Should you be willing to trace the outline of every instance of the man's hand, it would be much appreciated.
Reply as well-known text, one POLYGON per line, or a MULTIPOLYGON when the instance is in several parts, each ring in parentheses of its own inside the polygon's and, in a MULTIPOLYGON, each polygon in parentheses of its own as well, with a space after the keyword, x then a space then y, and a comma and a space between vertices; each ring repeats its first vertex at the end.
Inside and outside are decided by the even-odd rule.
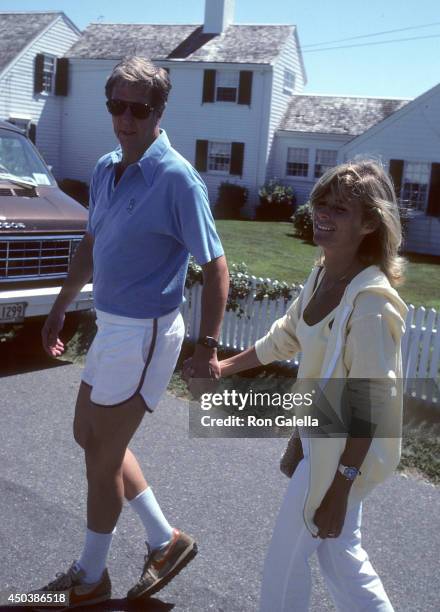
POLYGON ((52 357, 57 357, 64 352, 64 343, 59 339, 59 334, 63 327, 65 319, 65 314, 63 311, 52 310, 49 314, 41 331, 43 348, 48 355, 52 357))
POLYGON ((333 482, 329 488, 314 516, 314 522, 319 531, 316 537, 325 538, 329 537, 334 538, 338 537, 342 530, 344 524, 347 508, 348 495, 351 487, 351 482, 344 478, 341 474, 337 473, 333 482))
POLYGON ((185 360, 183 367, 182 378, 187 382, 188 388, 195 397, 199 397, 209 389, 216 385, 216 381, 220 378, 220 366, 217 357, 217 351, 214 349, 210 349, 197 345, 193 356, 185 360))

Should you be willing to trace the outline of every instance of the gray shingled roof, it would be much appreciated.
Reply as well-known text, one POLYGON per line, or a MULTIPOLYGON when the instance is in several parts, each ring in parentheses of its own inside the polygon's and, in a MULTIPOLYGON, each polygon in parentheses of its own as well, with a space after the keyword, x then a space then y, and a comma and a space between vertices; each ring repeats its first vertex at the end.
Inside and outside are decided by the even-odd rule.
POLYGON ((5 13, 0 13, 0 72, 43 30, 62 13, 53 11, 54 12, 18 13, 11 12, 5 13))
POLYGON ((90 25, 84 32, 80 40, 71 47, 66 56, 72 58, 99 59, 117 59, 134 54, 146 56, 158 60, 166 59, 192 61, 244 63, 270 63, 276 58, 286 40, 294 32, 294 26, 284 25, 229 25, 221 35, 204 34, 201 25, 95 24, 90 25))
POLYGON ((355 97, 302 95, 293 95, 279 128, 280 130, 320 133, 344 134, 357 136, 381 121, 405 105, 410 101, 408 100, 355 97))

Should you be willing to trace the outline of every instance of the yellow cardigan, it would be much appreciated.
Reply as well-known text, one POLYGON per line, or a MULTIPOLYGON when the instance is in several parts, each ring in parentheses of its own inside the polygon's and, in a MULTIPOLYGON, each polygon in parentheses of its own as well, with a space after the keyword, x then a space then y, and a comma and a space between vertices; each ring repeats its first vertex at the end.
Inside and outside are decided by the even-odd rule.
MULTIPOLYGON (((317 363, 313 369, 320 372, 319 386, 325 391, 326 382, 330 379, 387 379, 391 392, 384 404, 372 408, 383 411, 385 431, 393 430, 393 437, 382 437, 379 431, 374 438, 349 495, 349 506, 362 499, 378 484, 393 472, 400 460, 402 411, 403 398, 402 385, 401 339, 405 329, 405 320, 408 308, 378 266, 370 266, 358 274, 348 285, 338 307, 334 312, 334 318, 326 346, 321 341, 320 346, 301 346, 296 334, 296 329, 303 310, 311 297, 319 268, 314 268, 300 294, 290 307, 285 316, 275 322, 268 333, 256 342, 255 348, 258 358, 263 364, 291 358, 298 352, 315 351, 317 363)), ((304 520, 309 530, 316 535, 317 529, 312 518, 334 478, 347 438, 340 434, 327 437, 309 437, 310 468, 308 493, 304 507, 304 520)), ((326 396, 336 414, 340 414, 340 397, 334 389, 339 386, 327 383, 329 392, 326 396)), ((300 369, 297 384, 303 385, 310 376, 306 368, 300 369)))

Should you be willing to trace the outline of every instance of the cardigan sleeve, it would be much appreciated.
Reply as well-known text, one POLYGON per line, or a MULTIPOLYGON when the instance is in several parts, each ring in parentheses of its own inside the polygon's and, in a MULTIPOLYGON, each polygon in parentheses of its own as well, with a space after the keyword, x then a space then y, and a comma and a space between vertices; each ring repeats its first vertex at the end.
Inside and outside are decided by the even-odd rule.
POLYGON ((401 339, 404 328, 404 323, 400 315, 390 302, 382 296, 372 301, 376 301, 377 311, 368 309, 360 314, 355 313, 349 325, 344 357, 344 363, 348 371, 345 389, 346 408, 350 411, 350 435, 357 437, 368 437, 379 434, 391 437, 400 431, 400 425, 393 417, 392 406, 401 401, 401 339))
POLYGON ((344 362, 349 378, 385 378, 394 379, 399 376, 401 367, 400 358, 400 344, 404 329, 404 322, 401 316, 391 303, 383 296, 362 296, 357 307, 354 311, 348 326, 346 343, 344 355, 344 362))
POLYGON ((302 291, 289 308, 284 316, 273 323, 268 333, 257 341, 255 345, 255 350, 259 361, 263 364, 267 364, 273 361, 289 359, 301 350, 299 342, 296 335, 296 328, 300 311, 300 306, 302 295, 302 291))

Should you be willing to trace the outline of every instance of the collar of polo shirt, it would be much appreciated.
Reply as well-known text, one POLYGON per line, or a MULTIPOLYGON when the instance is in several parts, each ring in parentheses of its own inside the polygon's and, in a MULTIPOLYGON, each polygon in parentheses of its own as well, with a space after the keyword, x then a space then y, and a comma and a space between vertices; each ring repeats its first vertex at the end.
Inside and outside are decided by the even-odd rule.
MULTIPOLYGON (((141 169, 143 175, 147 185, 151 185, 157 165, 164 154, 171 146, 165 130, 161 128, 159 137, 154 140, 137 163, 141 169)), ((110 157, 105 167, 107 167, 112 164, 116 164, 120 162, 122 158, 122 150, 119 145, 115 150, 111 152, 110 157)))

